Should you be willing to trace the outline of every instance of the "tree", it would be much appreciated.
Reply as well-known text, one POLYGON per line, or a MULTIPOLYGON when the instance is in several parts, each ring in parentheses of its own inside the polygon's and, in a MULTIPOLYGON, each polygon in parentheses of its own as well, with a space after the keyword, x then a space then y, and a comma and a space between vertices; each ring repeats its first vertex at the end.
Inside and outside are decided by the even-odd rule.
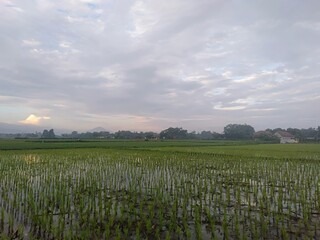
MULTIPOLYGON (((284 129, 280 128, 276 128, 270 131, 273 131, 271 132, 275 134, 276 132, 287 131, 284 129)), ((266 131, 269 131, 271 129, 266 129, 266 131)))
POLYGON ((279 140, 271 131, 267 131, 268 130, 264 131, 259 131, 255 133, 253 137, 254 137, 255 140, 265 141, 272 142, 279 142, 279 140))
POLYGON ((115 138, 118 139, 132 139, 136 138, 134 136, 135 134, 133 132, 129 131, 119 130, 119 131, 115 133, 115 138))
POLYGON ((311 127, 307 129, 301 129, 301 141, 315 141, 317 138, 318 134, 318 130, 314 128, 311 128, 311 127))
POLYGON ((78 132, 76 131, 72 131, 71 136, 70 134, 71 138, 78 138, 78 132))
POLYGON ((209 140, 213 139, 213 135, 211 131, 202 131, 199 135, 199 137, 200 139, 209 140))
POLYGON ((288 132, 293 135, 297 140, 298 138, 300 142, 301 140, 301 136, 302 138, 301 131, 302 130, 295 128, 287 128, 287 132, 288 132))
POLYGON ((188 131, 181 128, 174 128, 170 127, 170 128, 164 130, 160 132, 160 138, 163 139, 186 139, 188 136, 188 131))
POLYGON ((228 125, 224 127, 224 134, 227 140, 228 139, 232 139, 234 140, 241 139, 245 140, 246 139, 252 139, 253 136, 255 132, 254 128, 252 126, 245 124, 228 124, 228 125))
POLYGON ((144 135, 145 139, 157 139, 158 138, 158 134, 154 132, 145 132, 144 135))
POLYGON ((55 134, 53 129, 50 129, 49 131, 45 129, 42 134, 41 138, 46 138, 50 139, 55 138, 55 134))

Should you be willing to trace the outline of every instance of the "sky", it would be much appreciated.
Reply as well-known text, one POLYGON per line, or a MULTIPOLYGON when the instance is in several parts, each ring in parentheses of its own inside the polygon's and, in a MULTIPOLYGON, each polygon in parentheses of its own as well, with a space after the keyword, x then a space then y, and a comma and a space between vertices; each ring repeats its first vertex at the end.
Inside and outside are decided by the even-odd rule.
POLYGON ((314 0, 175 0, 166 1, 146 0, 32 0, 25 1, 10 0, 0 0, 0 122, 14 124, 33 125, 83 131, 99 126, 111 131, 123 130, 142 131, 160 131, 169 127, 180 127, 193 131, 209 130, 221 132, 228 123, 250 124, 257 130, 280 127, 284 128, 293 127, 301 128, 316 127, 320 125, 320 1, 314 0))

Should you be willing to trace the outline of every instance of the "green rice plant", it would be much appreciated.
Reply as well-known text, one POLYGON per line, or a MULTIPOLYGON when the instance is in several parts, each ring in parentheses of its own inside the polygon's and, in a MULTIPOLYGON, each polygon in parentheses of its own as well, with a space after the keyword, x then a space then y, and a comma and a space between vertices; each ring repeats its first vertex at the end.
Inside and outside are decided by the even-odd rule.
POLYGON ((1 209, 0 213, 1 211, 0 216, 0 230, 3 231, 4 227, 5 217, 4 213, 4 209, 5 208, 1 207, 1 209))
POLYGON ((24 230, 32 238, 40 236, 44 238, 75 238, 84 239, 90 231, 89 237, 102 238, 113 238, 137 235, 137 228, 141 239, 154 235, 164 239, 169 231, 169 238, 178 238, 183 231, 183 238, 191 239, 197 236, 206 236, 206 226, 214 239, 220 229, 230 238, 282 238, 284 228, 289 238, 297 236, 312 238, 320 237, 317 222, 319 211, 319 161, 311 158, 304 160, 288 157, 279 157, 280 152, 270 158, 250 156, 250 151, 239 147, 231 148, 219 147, 215 153, 207 147, 202 147, 205 151, 200 153, 198 148, 180 148, 179 153, 166 149, 124 149, 79 149, 75 151, 63 150, 39 150, 32 152, 0 152, 0 225, 8 231, 10 215, 13 229, 21 223, 28 227, 24 230), (121 223, 120 234, 116 234, 116 229, 121 223))

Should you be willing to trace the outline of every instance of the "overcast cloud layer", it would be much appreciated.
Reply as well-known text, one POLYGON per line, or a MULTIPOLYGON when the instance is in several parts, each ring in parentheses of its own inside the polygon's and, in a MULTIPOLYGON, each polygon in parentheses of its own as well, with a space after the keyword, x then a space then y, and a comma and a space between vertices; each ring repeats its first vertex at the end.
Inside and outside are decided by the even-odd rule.
POLYGON ((74 130, 86 130, 98 126, 111 130, 125 129, 158 131, 171 126, 177 126, 192 130, 212 130, 221 131, 227 123, 248 123, 258 129, 281 127, 317 127, 320 123, 320 1, 282 0, 173 0, 167 1, 143 0, 139 1, 117 0, 37 0, 23 1, 5 0, 0 3, 0 122, 41 125, 74 130))

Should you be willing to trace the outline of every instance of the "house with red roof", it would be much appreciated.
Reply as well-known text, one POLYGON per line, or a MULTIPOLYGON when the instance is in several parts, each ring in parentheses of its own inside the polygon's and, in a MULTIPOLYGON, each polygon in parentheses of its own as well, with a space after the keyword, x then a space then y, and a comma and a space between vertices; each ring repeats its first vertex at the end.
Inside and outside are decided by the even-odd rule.
POLYGON ((279 131, 275 133, 275 137, 276 136, 280 139, 280 143, 282 144, 289 143, 298 143, 298 141, 291 133, 284 131, 279 131))

